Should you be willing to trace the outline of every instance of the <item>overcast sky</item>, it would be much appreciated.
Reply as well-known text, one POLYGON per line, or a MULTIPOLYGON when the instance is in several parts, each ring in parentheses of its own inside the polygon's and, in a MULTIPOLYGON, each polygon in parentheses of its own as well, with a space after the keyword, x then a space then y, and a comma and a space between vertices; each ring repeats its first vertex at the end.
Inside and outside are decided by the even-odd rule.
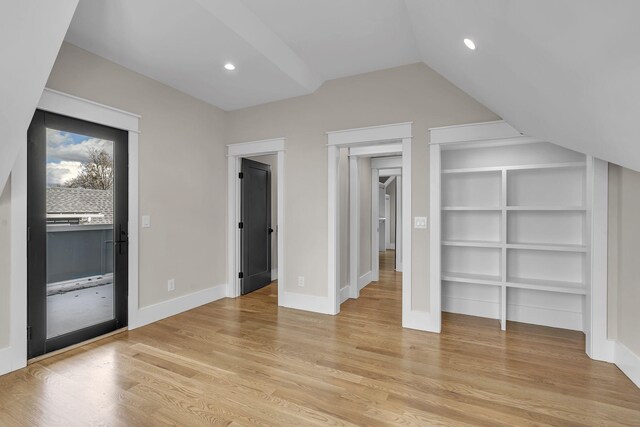
POLYGON ((106 140, 94 138, 88 136, 65 132, 52 129, 47 129, 47 186, 52 186, 64 184, 69 180, 75 178, 79 173, 82 163, 89 160, 89 154, 90 150, 94 149, 99 151, 104 150, 111 156, 113 155, 113 142, 106 140))

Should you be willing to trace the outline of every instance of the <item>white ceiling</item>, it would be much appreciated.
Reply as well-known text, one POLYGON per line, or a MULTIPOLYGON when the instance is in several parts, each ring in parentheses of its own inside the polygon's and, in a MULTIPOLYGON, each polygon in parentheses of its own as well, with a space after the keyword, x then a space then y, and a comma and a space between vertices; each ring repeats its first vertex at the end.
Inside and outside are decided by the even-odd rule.
POLYGON ((81 0, 67 37, 69 42, 224 109, 231 110, 311 93, 326 80, 423 61, 525 133, 640 170, 640 145, 636 130, 640 112, 640 25, 640 1, 619 0, 371 0, 81 0), (479 48, 473 52, 463 47, 462 37, 474 38, 479 48), (222 69, 227 60, 237 64, 237 70, 231 74, 222 69))
POLYGON ((640 43, 640 0, 539 0, 533 1, 485 0, 481 2, 473 0, 440 1, 436 0, 407 0, 414 31, 426 63, 524 133, 635 169, 640 170, 640 43), (475 52, 468 51, 460 42, 461 37, 471 37, 478 46, 475 52))
POLYGON ((413 35, 405 2, 398 0, 286 0, 269 1, 260 0, 244 0, 242 1, 324 80, 328 80, 422 61, 413 35))

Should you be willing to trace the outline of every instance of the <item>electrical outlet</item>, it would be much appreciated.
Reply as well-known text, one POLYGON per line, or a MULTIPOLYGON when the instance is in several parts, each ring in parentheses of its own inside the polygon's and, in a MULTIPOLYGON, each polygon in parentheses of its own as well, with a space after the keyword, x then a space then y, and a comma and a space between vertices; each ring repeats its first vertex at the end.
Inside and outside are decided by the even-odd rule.
POLYGON ((175 279, 169 279, 168 282, 168 291, 170 292, 175 291, 175 279))
POLYGON ((419 229, 426 229, 427 227, 427 218, 425 217, 414 217, 414 228, 419 229))
POLYGON ((304 287, 305 285, 305 280, 304 276, 299 276, 298 279, 298 286, 300 287, 304 287))

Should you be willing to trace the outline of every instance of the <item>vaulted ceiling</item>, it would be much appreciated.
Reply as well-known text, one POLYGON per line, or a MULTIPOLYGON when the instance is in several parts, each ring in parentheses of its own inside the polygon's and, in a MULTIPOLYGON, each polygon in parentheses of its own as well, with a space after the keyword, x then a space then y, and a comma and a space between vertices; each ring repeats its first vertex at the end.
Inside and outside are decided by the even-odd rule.
POLYGON ((422 61, 526 134, 640 170, 640 145, 636 123, 640 115, 640 1, 627 0, 277 0, 81 0, 65 40, 224 109, 231 110, 315 92, 326 80, 422 61), (476 51, 468 50, 461 41, 467 36, 477 43, 476 51), (229 73, 222 66, 229 61, 238 67, 229 73))
POLYGON ((2 55, 0 62, 0 157, 0 193, 3 191, 20 150, 24 148, 27 129, 37 105, 78 2, 78 0, 61 0, 54 2, 43 2, 39 0, 21 0, 0 3, 0 51, 2 55))

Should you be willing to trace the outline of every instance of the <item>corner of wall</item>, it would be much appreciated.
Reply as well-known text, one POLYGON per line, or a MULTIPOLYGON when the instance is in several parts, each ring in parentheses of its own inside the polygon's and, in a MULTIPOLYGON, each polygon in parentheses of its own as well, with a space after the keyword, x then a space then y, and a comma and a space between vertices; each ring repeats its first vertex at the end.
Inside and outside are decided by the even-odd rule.
POLYGON ((640 357, 634 353, 619 341, 615 343, 615 363, 620 369, 634 384, 640 388, 640 357))

